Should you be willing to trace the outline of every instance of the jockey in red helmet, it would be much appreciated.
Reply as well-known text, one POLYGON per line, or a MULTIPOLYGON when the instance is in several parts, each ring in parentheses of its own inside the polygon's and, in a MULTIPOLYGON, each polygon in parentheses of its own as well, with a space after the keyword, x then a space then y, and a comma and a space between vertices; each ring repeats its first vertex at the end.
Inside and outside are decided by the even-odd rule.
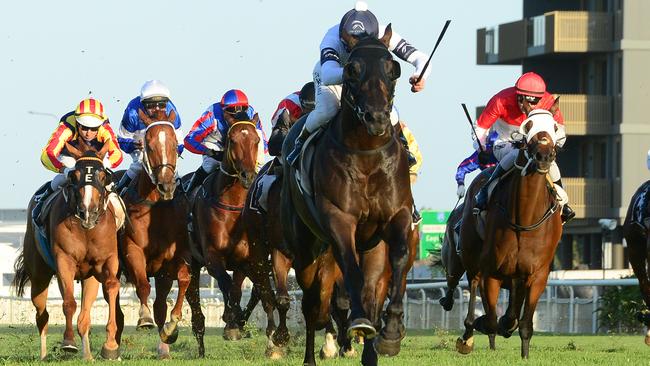
MULTIPOLYGON (((224 117, 224 112, 232 115, 238 120, 251 120, 255 114, 255 110, 249 103, 247 95, 239 89, 231 89, 224 93, 220 101, 211 105, 199 118, 194 124, 184 140, 185 147, 192 153, 203 155, 202 165, 196 170, 190 182, 185 190, 189 192, 201 183, 212 172, 219 168, 223 157, 225 141, 229 127, 224 117)), ((256 126, 260 139, 257 162, 259 167, 264 161, 264 155, 267 149, 267 143, 260 120, 256 126)))
MULTIPOLYGON (((541 76, 533 72, 528 72, 519 77, 514 86, 503 90, 492 97, 478 119, 477 124, 477 130, 478 142, 475 147, 478 151, 478 143, 484 146, 490 127, 498 133, 498 137, 494 144, 493 151, 495 156, 499 162, 492 175, 476 196, 476 209, 480 211, 485 210, 487 203, 487 189, 490 184, 499 178, 512 167, 517 156, 518 150, 512 146, 511 133, 517 130, 526 117, 526 113, 533 109, 543 109, 551 111, 558 128, 557 132, 558 140, 556 145, 560 147, 564 145, 566 137, 563 117, 556 102, 556 98, 546 91, 546 84, 541 76)), ((561 197, 567 196, 562 188, 561 176, 557 164, 553 161, 549 174, 555 184, 558 188, 561 197)), ((574 211, 565 203, 562 210, 562 216, 563 222, 571 220, 575 215, 574 211)))

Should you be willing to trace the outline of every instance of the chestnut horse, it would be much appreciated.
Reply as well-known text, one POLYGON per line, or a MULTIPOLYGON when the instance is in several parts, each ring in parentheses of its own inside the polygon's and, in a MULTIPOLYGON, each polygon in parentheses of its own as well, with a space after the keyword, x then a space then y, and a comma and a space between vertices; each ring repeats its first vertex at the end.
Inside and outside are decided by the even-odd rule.
MULTIPOLYGON (((410 243, 416 232, 413 227, 411 215, 413 204, 406 153, 397 140, 397 133, 390 123, 390 117, 396 81, 400 74, 400 68, 387 48, 392 32, 389 24, 382 39, 368 38, 360 40, 347 36, 345 40, 351 47, 350 60, 344 65, 341 111, 330 123, 315 146, 313 161, 319 166, 308 174, 313 186, 313 203, 307 202, 294 178, 296 170, 285 163, 282 193, 282 215, 285 237, 295 257, 294 264, 298 281, 303 291, 302 305, 307 331, 304 364, 315 364, 313 352, 315 330, 323 327, 329 319, 328 309, 334 277, 319 276, 319 270, 329 270, 329 262, 334 262, 340 268, 351 303, 350 324, 347 330, 349 337, 362 336, 368 340, 376 336, 375 342, 365 341, 362 362, 366 365, 377 364, 377 353, 395 355, 399 352, 401 339, 405 336, 402 301, 405 291, 405 277, 410 267, 410 243), (385 299, 377 297, 377 287, 384 272, 382 268, 387 256, 390 264, 389 302, 385 318, 385 327, 377 334, 383 323, 379 313, 385 299), (386 252, 377 254, 371 251, 383 240, 386 244, 386 252)), ((296 122, 285 140, 283 151, 284 156, 293 148, 293 143, 303 123, 296 122)))
MULTIPOLYGON (((242 312, 239 303, 241 299, 241 281, 245 275, 253 281, 263 302, 264 309, 270 317, 267 335, 272 332, 274 327, 272 323, 273 299, 269 276, 270 268, 265 257, 256 257, 250 247, 242 214, 248 189, 256 176, 258 149, 260 139, 256 127, 259 120, 257 114, 250 120, 235 120, 233 115, 224 112, 224 117, 229 127, 224 148, 225 152, 219 171, 210 175, 195 196, 192 207, 192 238, 199 251, 200 258, 194 259, 207 268, 208 273, 216 279, 223 295, 225 306, 223 317, 225 324, 224 339, 234 340, 242 338, 240 329, 242 312), (235 286, 227 270, 232 270, 240 276, 235 286)), ((192 322, 195 329, 202 329, 203 325, 192 322)), ((199 343, 203 342, 200 335, 199 343)))
MULTIPOLYGON (((650 248, 648 229, 645 223, 639 225, 633 222, 633 214, 638 205, 644 206, 640 199, 647 199, 647 192, 650 188, 650 181, 647 181, 639 187, 631 199, 623 226, 623 232, 628 246, 630 263, 639 282, 640 291, 646 307, 637 313, 637 319, 648 328, 645 338, 645 343, 650 346, 650 278, 648 274, 648 264, 650 261, 650 248)), ((647 212, 642 212, 640 216, 647 216, 647 212)))
POLYGON ((533 317, 538 300, 545 289, 553 258, 562 233, 559 203, 555 189, 548 176, 548 170, 556 156, 555 142, 557 126, 548 112, 537 113, 533 111, 520 127, 520 132, 523 136, 514 169, 498 184, 490 199, 490 204, 483 221, 475 217, 472 211, 474 198, 482 179, 475 180, 470 187, 465 205, 461 230, 462 249, 461 254, 470 284, 470 300, 465 324, 466 332, 457 340, 457 348, 462 353, 470 352, 473 345, 473 328, 489 335, 498 334, 508 337, 519 327, 522 358, 528 358, 530 340, 533 333, 533 317), (497 323, 496 306, 501 286, 510 288, 509 307, 497 323), (480 284, 486 314, 473 321, 476 290, 480 284), (477 238, 480 226, 484 227, 484 240, 477 238))
POLYGON ((159 358, 169 358, 169 345, 176 341, 178 334, 177 326, 180 319, 182 306, 186 291, 190 282, 190 272, 191 254, 186 223, 189 207, 184 194, 175 194, 176 187, 177 136, 172 122, 175 118, 175 113, 166 116, 164 111, 159 111, 152 119, 139 110, 139 115, 147 127, 144 136, 142 170, 122 194, 131 222, 120 236, 121 252, 124 256, 127 279, 135 285, 137 295, 140 301, 138 328, 152 328, 154 324, 148 304, 148 299, 151 287, 148 277, 155 277, 156 297, 154 304, 154 315, 161 341, 158 347, 159 358), (167 298, 174 280, 178 280, 178 295, 170 316, 170 321, 166 323, 167 311, 167 298))
MULTIPOLYGON (((50 212, 44 220, 43 234, 36 228, 29 214, 22 252, 15 262, 15 276, 13 283, 18 296, 22 296, 27 282, 31 282, 31 298, 36 311, 36 323, 40 336, 40 356, 43 360, 47 354, 46 336, 49 315, 46 307, 48 288, 52 276, 56 275, 63 300, 63 309, 66 320, 62 350, 70 352, 78 352, 73 332, 72 321, 77 306, 74 296, 74 280, 82 281, 82 306, 77 325, 78 332, 82 339, 82 356, 88 360, 93 358, 90 347, 90 310, 97 295, 99 282, 103 283, 104 294, 109 305, 109 315, 106 328, 107 336, 101 352, 102 357, 109 359, 119 359, 119 346, 123 317, 118 317, 116 300, 120 285, 117 277, 119 266, 117 235, 116 209, 121 212, 121 208, 114 207, 106 187, 111 181, 111 172, 104 168, 102 158, 108 149, 108 143, 98 152, 78 150, 66 143, 66 150, 77 159, 75 169, 68 174, 68 181, 64 187, 53 194, 50 212)), ((28 207, 28 213, 36 206, 33 196, 28 207)))

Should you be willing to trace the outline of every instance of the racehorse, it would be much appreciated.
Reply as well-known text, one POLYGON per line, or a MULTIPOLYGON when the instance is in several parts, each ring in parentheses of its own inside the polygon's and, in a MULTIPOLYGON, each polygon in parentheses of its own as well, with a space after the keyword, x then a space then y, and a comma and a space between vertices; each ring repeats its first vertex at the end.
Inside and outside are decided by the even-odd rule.
POLYGON ((515 167, 499 184, 492 194, 484 219, 479 219, 473 215, 474 197, 483 179, 475 180, 470 187, 465 204, 461 229, 462 250, 461 254, 470 284, 470 300, 465 325, 466 331, 457 341, 457 349, 462 353, 470 353, 473 346, 473 328, 489 335, 498 334, 508 338, 519 326, 522 358, 528 358, 530 340, 533 333, 533 315, 538 301, 545 288, 553 257, 562 233, 559 203, 555 189, 548 176, 549 169, 556 156, 556 126, 550 113, 533 111, 520 127, 521 141, 515 167), (496 306, 501 286, 510 288, 509 307, 497 323, 496 306), (480 283, 486 314, 473 321, 476 291, 480 283), (483 231, 485 240, 476 237, 483 231))
MULTIPOLYGON (((240 328, 242 313, 239 302, 241 298, 241 281, 244 277, 239 277, 237 285, 233 285, 233 280, 226 271, 233 270, 238 276, 248 276, 253 281, 262 300, 265 311, 269 314, 268 337, 274 329, 272 313, 273 309, 273 296, 269 278, 270 268, 265 257, 256 257, 250 247, 242 214, 247 192, 256 175, 258 148, 260 140, 256 127, 259 120, 257 114, 250 120, 237 120, 228 113, 224 113, 224 117, 229 127, 226 138, 224 158, 219 170, 208 177, 193 199, 192 214, 192 239, 200 252, 195 261, 206 267, 210 275, 217 279, 219 287, 223 294, 225 306, 223 317, 225 324, 224 339, 234 340, 242 338, 240 328)), ((196 329, 201 329, 204 325, 192 323, 196 329)))
MULTIPOLYGON (((404 334, 402 299, 405 291, 405 278, 410 266, 409 244, 415 233, 411 217, 413 205, 406 152, 397 141, 396 132, 389 121, 396 81, 400 74, 400 67, 387 49, 392 32, 389 24, 382 39, 344 37, 351 50, 348 62, 344 65, 341 111, 328 125, 314 149, 313 160, 319 167, 308 173, 313 188, 313 202, 306 201, 295 179, 296 170, 285 163, 282 193, 282 214, 285 237, 295 257, 294 264, 298 281, 303 291, 302 305, 307 331, 304 364, 315 364, 313 350, 315 330, 324 327, 329 317, 328 311, 334 278, 320 275, 319 271, 331 271, 330 260, 340 268, 351 303, 350 324, 347 330, 349 337, 361 336, 368 340, 374 338, 381 325, 380 310, 384 299, 377 298, 377 286, 382 274, 383 264, 388 256, 391 276, 389 287, 390 300, 385 319, 385 326, 373 342, 364 342, 362 364, 377 364, 377 353, 397 355, 404 334), (382 240, 386 242, 386 252, 383 256, 368 254, 382 240)), ((295 123, 286 139, 283 148, 284 157, 290 150, 303 121, 295 123)))
MULTIPOLYGON (((281 213, 281 198, 282 174, 273 167, 280 162, 270 161, 262 167, 252 186, 257 187, 260 180, 263 180, 268 171, 273 171, 274 179, 268 189, 265 213, 254 207, 254 203, 256 191, 252 188, 248 192, 246 204, 242 213, 251 246, 251 251, 261 251, 256 257, 263 258, 270 258, 276 290, 275 295, 275 303, 279 316, 279 323, 271 338, 274 346, 281 348, 268 347, 267 356, 272 357, 281 357, 283 353, 283 348, 289 343, 290 335, 286 322, 291 300, 288 290, 288 279, 293 260, 293 256, 284 240, 281 213)), ((332 300, 332 318, 337 324, 339 332, 336 332, 331 321, 325 326, 326 340, 320 351, 321 358, 331 358, 337 356, 333 339, 335 335, 339 348, 339 355, 350 357, 354 356, 355 352, 345 331, 347 327, 347 313, 349 309, 349 303, 339 271, 329 270, 337 274, 336 280, 337 286, 334 291, 335 295, 332 300), (334 348, 334 352, 329 351, 334 348)), ((251 295, 251 299, 241 319, 247 319, 259 299, 255 288, 251 295)), ((263 184, 269 184, 268 180, 263 184)))
MULTIPOLYGON (((138 329, 155 327, 148 304, 151 286, 148 277, 155 277, 156 297, 154 304, 154 315, 161 341, 158 347, 159 358, 169 358, 169 345, 176 341, 178 334, 177 324, 181 318, 181 309, 190 280, 191 254, 186 224, 189 207, 184 194, 175 194, 176 186, 177 139, 173 123, 169 122, 175 120, 175 112, 167 115, 161 109, 152 117, 147 116, 141 109, 138 114, 146 126, 143 142, 142 170, 122 194, 131 222, 120 236, 121 252, 124 256, 127 278, 135 287, 140 303, 138 329), (170 321, 166 323, 167 311, 167 304, 166 300, 175 278, 178 282, 178 295, 170 316, 170 321)), ((194 306, 189 298, 190 305, 194 306)))
MULTIPOLYGON (((119 346, 124 317, 118 312, 116 300, 120 285, 117 276, 119 268, 116 213, 122 207, 114 207, 106 187, 111 181, 111 172, 104 168, 102 159, 108 148, 108 142, 99 152, 83 149, 79 150, 66 142, 66 151, 77 160, 74 170, 68 173, 66 185, 53 194, 50 210, 45 219, 42 234, 35 226, 29 214, 22 252, 15 262, 15 277, 12 283, 18 296, 22 296, 27 282, 31 282, 31 298, 36 311, 36 323, 40 337, 40 356, 43 360, 47 354, 47 327, 49 316, 46 307, 48 288, 52 276, 56 275, 63 300, 63 309, 66 320, 62 350, 70 352, 78 352, 73 332, 72 321, 77 306, 74 296, 74 280, 82 280, 82 307, 78 317, 77 330, 82 339, 82 356, 88 360, 93 358, 90 348, 90 310, 97 295, 99 282, 103 283, 104 295, 109 305, 109 315, 106 328, 107 336, 101 351, 102 358, 119 359, 119 346)), ((28 213, 34 209, 35 201, 33 196, 28 207, 28 213)))
MULTIPOLYGON (((646 307, 637 313, 637 319, 648 328, 645 338, 646 345, 650 346, 650 306, 650 279, 648 273, 648 264, 650 257, 648 229, 645 223, 640 226, 633 222, 633 214, 638 205, 644 206, 638 201, 644 199, 650 186, 650 181, 647 181, 639 187, 631 199, 623 226, 623 233, 628 246, 630 263, 639 282, 640 291, 646 307)), ((642 212, 640 216, 647 216, 647 212, 642 212)))

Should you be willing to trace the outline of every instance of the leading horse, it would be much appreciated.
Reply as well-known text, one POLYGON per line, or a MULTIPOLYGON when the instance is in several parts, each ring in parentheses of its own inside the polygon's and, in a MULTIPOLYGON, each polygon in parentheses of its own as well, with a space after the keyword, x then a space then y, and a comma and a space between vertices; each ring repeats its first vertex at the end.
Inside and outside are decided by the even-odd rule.
MULTIPOLYGON (((123 318, 117 314, 117 298, 120 285, 117 277, 119 266, 117 239, 116 209, 121 211, 121 207, 114 207, 106 187, 111 181, 110 172, 104 168, 102 159, 108 147, 107 143, 99 152, 79 150, 67 143, 66 150, 77 159, 75 169, 68 174, 68 183, 52 196, 51 209, 45 218, 42 234, 35 226, 29 214, 23 249, 16 261, 13 285, 18 296, 22 296, 27 282, 31 282, 31 298, 36 311, 36 323, 41 340, 40 356, 43 360, 47 354, 46 336, 49 316, 46 306, 48 289, 52 276, 56 275, 63 300, 63 309, 66 320, 62 350, 70 352, 78 352, 72 328, 72 320, 77 306, 74 296, 74 280, 82 280, 82 307, 78 319, 78 332, 82 339, 82 356, 88 360, 93 358, 90 348, 90 310, 97 295, 99 282, 103 283, 104 295, 109 304, 109 316, 106 328, 107 336, 101 352, 102 357, 109 359, 119 359, 119 345, 123 318)), ((33 210, 35 203, 33 196, 28 207, 28 213, 33 210)))
MULTIPOLYGON (((462 249, 461 254, 470 284, 470 300, 465 324, 466 332, 457 340, 457 348, 462 353, 469 353, 473 345, 473 328, 489 335, 499 334, 508 337, 519 327, 522 358, 528 358, 530 340, 533 333, 533 315, 539 298, 545 289, 553 258, 562 233, 562 227, 559 204, 554 186, 548 176, 548 171, 556 156, 556 126, 551 113, 534 109, 520 127, 522 138, 515 167, 499 184, 491 196, 488 209, 484 217, 478 218, 473 214, 474 196, 484 179, 476 179, 469 188, 461 226, 462 249), (509 307, 497 323, 496 306, 501 286, 510 288, 509 307), (473 321, 477 286, 481 289, 486 314, 473 321), (478 237, 483 230, 485 241, 478 237)), ((490 343, 494 347, 492 337, 490 343)))
POLYGON ((190 272, 191 254, 186 224, 189 211, 189 206, 184 194, 177 194, 176 189, 177 136, 172 122, 175 118, 175 113, 166 116, 164 111, 159 111, 151 118, 140 109, 139 114, 146 126, 143 144, 143 169, 122 194, 131 222, 120 236, 121 252, 124 256, 127 279, 135 285, 137 295, 140 301, 138 328, 152 328, 154 324, 148 304, 151 286, 148 277, 155 277, 156 293, 154 304, 155 323, 158 327, 161 342, 158 347, 159 358, 169 358, 169 345, 176 341, 178 334, 177 324, 180 320, 183 301, 191 279, 190 272), (167 298, 174 280, 178 280, 178 295, 170 316, 170 321, 166 323, 167 311, 167 298))
MULTIPOLYGON (((411 217, 413 206, 406 153, 397 140, 396 133, 390 122, 390 118, 396 81, 400 75, 400 68, 387 48, 392 32, 390 24, 381 39, 369 38, 360 40, 346 36, 345 42, 351 47, 349 59, 344 67, 341 111, 329 124, 314 149, 313 160, 318 167, 307 174, 313 186, 313 197, 304 198, 295 179, 296 170, 285 163, 282 196, 282 214, 286 238, 295 256, 294 264, 298 281, 304 292, 302 306, 307 328, 307 343, 305 349, 305 364, 315 365, 313 351, 315 330, 324 326, 329 318, 328 310, 334 278, 323 281, 318 270, 329 270, 328 257, 340 268, 351 303, 350 324, 347 331, 350 337, 359 336, 375 341, 365 341, 362 362, 367 365, 377 363, 377 353, 397 355, 404 334, 402 301, 405 291, 405 278, 410 266, 409 243, 415 234, 411 217), (385 318, 385 326, 377 337, 377 329, 382 328, 380 315, 384 300, 377 298, 377 287, 387 255, 389 259, 391 278, 389 288, 390 299, 385 318), (383 240, 386 244, 387 253, 372 255, 368 254, 383 240)), ((287 157, 302 123, 296 122, 285 140, 283 155, 287 157)))

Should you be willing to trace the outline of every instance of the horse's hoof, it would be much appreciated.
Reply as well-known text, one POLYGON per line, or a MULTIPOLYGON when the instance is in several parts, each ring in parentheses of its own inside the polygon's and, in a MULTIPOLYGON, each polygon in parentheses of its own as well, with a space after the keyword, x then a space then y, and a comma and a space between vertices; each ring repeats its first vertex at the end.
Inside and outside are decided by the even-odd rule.
POLYGON ((278 360, 284 358, 285 354, 284 348, 273 345, 268 345, 264 355, 269 359, 272 360, 278 360))
POLYGON ((166 328, 171 328, 171 325, 167 326, 171 323, 167 323, 161 330, 159 333, 161 341, 165 343, 166 344, 171 344, 175 343, 178 337, 179 333, 177 325, 175 323, 172 331, 171 332, 166 328))
POLYGON ((62 342, 61 349, 64 351, 70 353, 77 353, 79 350, 74 341, 74 340, 71 341, 65 340, 62 342))
POLYGON ((347 332, 349 338, 353 338, 358 336, 366 339, 370 339, 374 338, 377 334, 375 329, 368 319, 363 318, 359 318, 352 321, 349 326, 347 332))
POLYGON ((169 353, 165 353, 163 354, 159 354, 158 357, 159 360, 171 360, 172 358, 170 354, 169 353))
POLYGON ((373 342, 373 346, 376 352, 381 355, 390 357, 395 356, 400 353, 401 345, 401 339, 390 340, 385 338, 382 334, 379 334, 373 342))
POLYGON ((288 330, 282 329, 283 330, 278 330, 273 333, 272 337, 271 337, 274 344, 278 346, 285 346, 289 343, 290 337, 288 330))
POLYGON ((439 301, 440 305, 442 306, 445 311, 451 311, 453 307, 454 303, 454 299, 451 297, 441 297, 439 301))
POLYGON ((224 332, 223 337, 225 340, 232 341, 237 341, 242 339, 242 335, 239 329, 240 328, 234 327, 236 328, 224 328, 224 332))
POLYGON ((471 337, 467 340, 465 340, 461 337, 459 337, 456 342, 456 348, 459 353, 464 354, 468 354, 472 352, 473 350, 473 337, 471 337))
POLYGON ((644 340, 646 345, 649 346, 650 346, 650 335, 646 335, 644 340))
POLYGON ((332 359, 337 357, 337 348, 336 343, 332 334, 328 332, 325 337, 325 343, 320 350, 319 355, 321 359, 332 359))
POLYGON ((339 350, 339 357, 346 358, 355 358, 357 355, 357 353, 354 348, 350 347, 349 349, 344 349, 346 348, 342 347, 339 350))
POLYGON ((100 354, 102 358, 109 360, 117 360, 120 356, 120 354, 119 347, 113 350, 106 348, 106 346, 103 346, 100 354))
POLYGON ((136 328, 138 330, 147 330, 152 329, 156 326, 154 320, 150 317, 143 317, 138 320, 136 328))
POLYGON ((514 324, 508 328, 508 324, 506 324, 507 319, 505 317, 501 317, 499 320, 498 325, 498 334, 504 337, 504 338, 508 338, 511 337, 514 332, 518 327, 518 320, 514 318, 514 324))

